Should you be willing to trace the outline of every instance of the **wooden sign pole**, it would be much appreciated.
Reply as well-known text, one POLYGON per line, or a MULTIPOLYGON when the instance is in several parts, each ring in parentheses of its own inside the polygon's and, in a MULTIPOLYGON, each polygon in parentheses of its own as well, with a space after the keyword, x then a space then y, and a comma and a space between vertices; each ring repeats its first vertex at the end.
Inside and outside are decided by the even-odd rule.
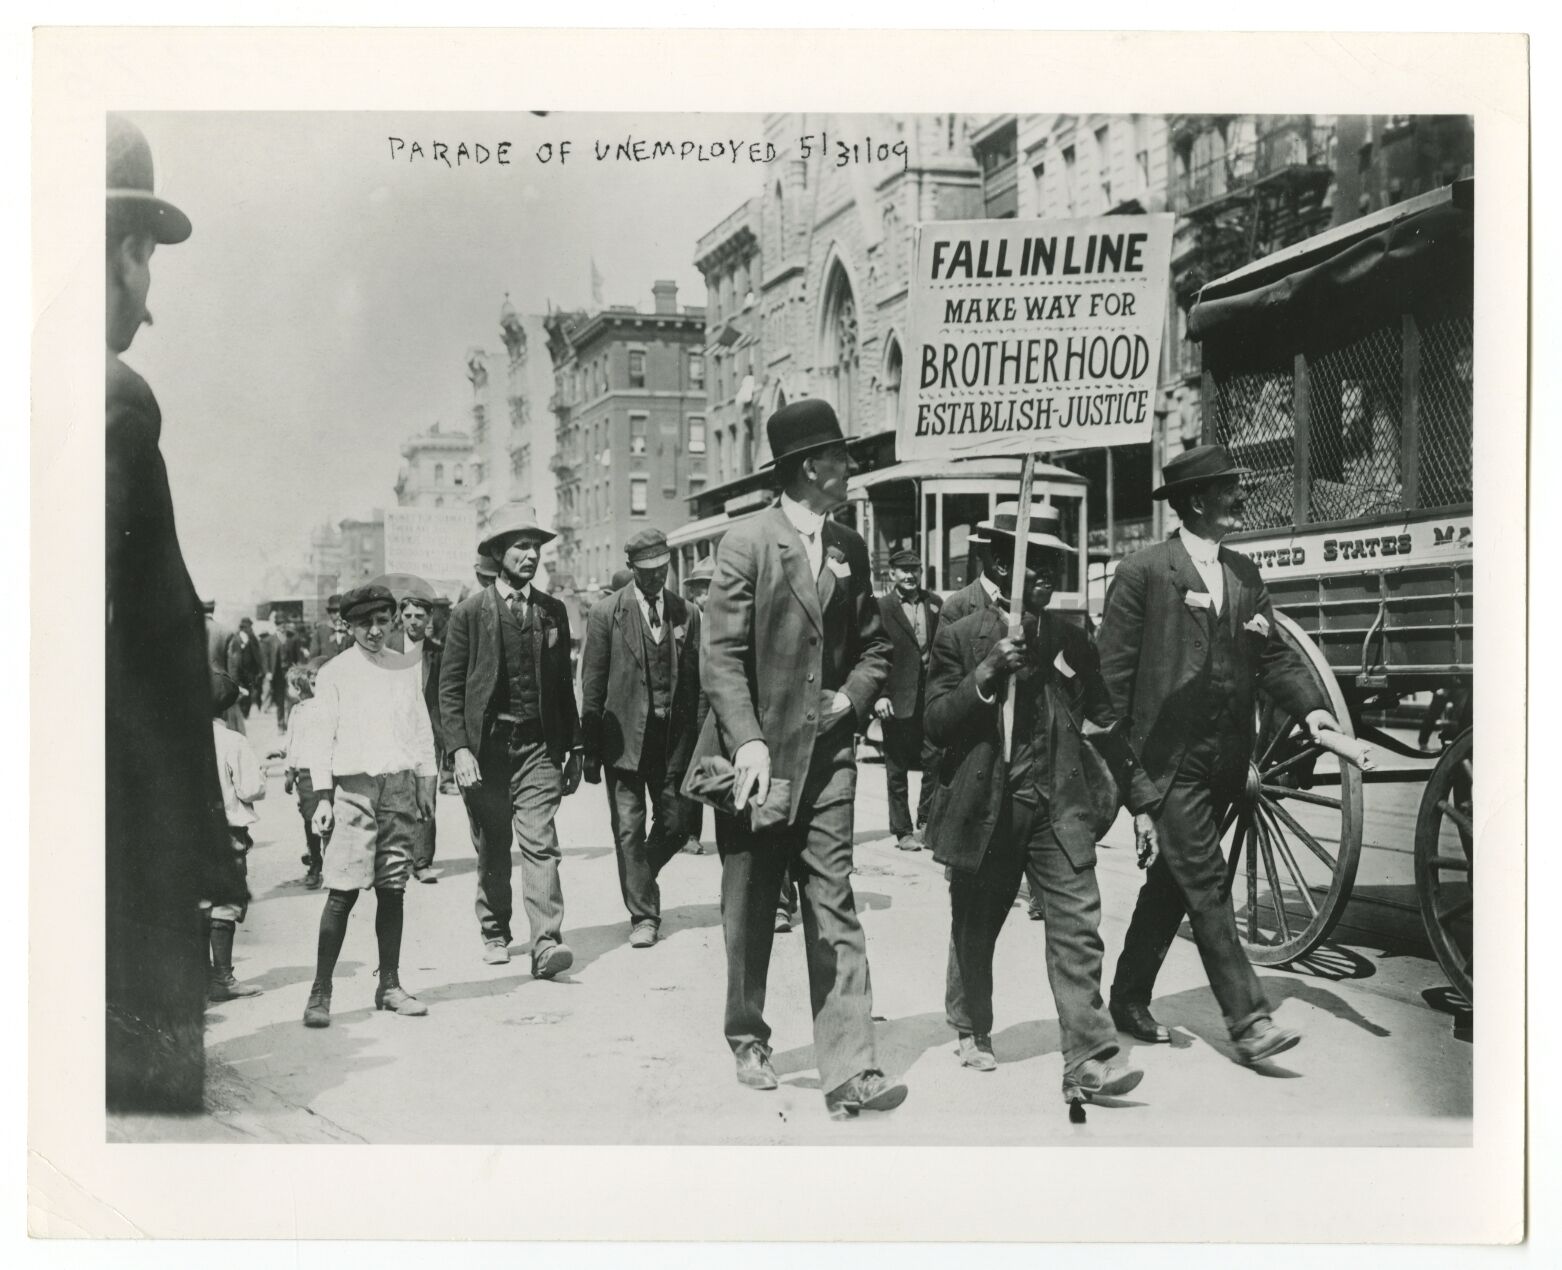
MULTIPOLYGON (((1014 537, 1014 549, 1011 574, 1009 635, 1013 637, 1021 634, 1022 624, 1028 538, 1031 514, 1031 503, 1036 461, 1036 453, 1027 453, 1023 459, 1014 537)), ((1015 707, 1014 678, 1011 674, 1006 684, 1003 714, 1004 759, 1006 763, 1012 754, 1015 707)))

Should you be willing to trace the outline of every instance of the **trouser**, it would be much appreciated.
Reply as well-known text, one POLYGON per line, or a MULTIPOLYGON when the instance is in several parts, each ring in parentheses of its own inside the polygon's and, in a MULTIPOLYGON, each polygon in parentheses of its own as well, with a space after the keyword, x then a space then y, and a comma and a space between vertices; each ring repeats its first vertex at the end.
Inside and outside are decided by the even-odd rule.
POLYGON ((1271 1014, 1265 994, 1240 942, 1227 884, 1219 828, 1239 785, 1235 758, 1221 752, 1220 736, 1186 754, 1156 814, 1161 851, 1141 887, 1117 965, 1111 992, 1113 1003, 1149 1005, 1157 975, 1185 914, 1189 917, 1194 940, 1232 1038, 1238 1037, 1254 1022, 1271 1014))
POLYGON ((659 923, 661 914, 658 875, 667 862, 680 851, 683 835, 683 811, 677 774, 668 771, 669 722, 648 718, 638 770, 606 769, 605 787, 615 842, 621 893, 632 922, 659 923), (647 834, 647 805, 649 800, 653 817, 651 831, 647 834))
POLYGON ((950 1026, 962 1034, 989 1035, 993 1027, 992 968, 996 941, 1016 896, 1022 873, 1027 875, 1045 913, 1045 965, 1058 1017, 1065 1074, 1092 1058, 1107 1058, 1119 1051, 1115 1028, 1105 1009, 1100 990, 1104 946, 1100 935, 1101 903, 1093 860, 1082 867, 1075 864, 1055 837, 1048 806, 1009 801, 982 864, 976 872, 951 871, 950 883, 952 921, 946 981, 946 1013, 950 1026))
MULTIPOLYGON (((433 864, 436 850, 436 817, 431 813, 427 820, 419 823, 413 846, 413 868, 419 871, 430 868, 433 864)), ((438 777, 433 780, 433 800, 437 806, 438 797, 438 777)))
POLYGON ((889 826, 892 836, 903 838, 925 825, 931 805, 931 796, 935 785, 933 751, 924 738, 921 713, 909 719, 889 719, 882 722, 884 745, 883 749, 889 810, 889 826), (923 772, 914 827, 910 811, 908 771, 919 768, 923 772))
POLYGON ((478 861, 475 909, 484 942, 511 942, 513 909, 511 845, 520 842, 523 898, 530 932, 532 958, 561 941, 563 898, 559 872, 561 855, 554 820, 562 798, 562 771, 541 739, 510 745, 506 728, 494 730, 479 752, 480 785, 463 793, 478 861))
POLYGON ((783 874, 790 867, 799 883, 816 1057, 823 1091, 828 1092, 876 1065, 871 1016, 871 987, 865 941, 850 882, 856 782, 852 729, 841 724, 817 739, 795 823, 754 834, 740 818, 727 820, 719 842, 722 860, 721 903, 728 972, 724 1033, 735 1054, 756 1047, 768 1052, 771 1030, 763 1016, 777 900, 783 874))
MULTIPOLYGON (((234 863, 238 877, 247 885, 247 856, 252 844, 251 834, 246 827, 229 826, 228 831, 231 848, 235 857, 234 863)), ((247 901, 242 904, 216 904, 204 898, 200 903, 200 909, 212 920, 224 920, 242 924, 247 914, 247 901)))
POLYGON ((279 730, 285 730, 292 707, 287 686, 286 676, 281 675, 273 676, 273 688, 272 693, 275 706, 279 730))

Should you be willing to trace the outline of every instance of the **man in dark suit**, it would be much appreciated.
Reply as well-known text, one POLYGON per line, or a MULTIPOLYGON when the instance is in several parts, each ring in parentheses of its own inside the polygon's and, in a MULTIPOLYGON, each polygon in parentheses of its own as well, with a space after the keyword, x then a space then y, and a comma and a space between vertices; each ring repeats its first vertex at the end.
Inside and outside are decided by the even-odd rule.
POLYGON ((229 640, 226 658, 226 673, 239 687, 238 708, 242 717, 248 719, 251 709, 260 706, 264 679, 263 665, 260 647, 254 632, 252 619, 246 616, 240 620, 239 629, 229 640))
POLYGON ((589 616, 582 671, 582 716, 585 781, 598 784, 606 767, 606 792, 616 845, 621 892, 631 920, 630 947, 647 948, 656 943, 661 916, 658 874, 684 843, 679 791, 694 741, 698 699, 700 612, 665 586, 671 557, 663 531, 645 528, 630 539, 625 550, 634 578, 609 601, 596 605, 589 616), (655 816, 647 835, 647 800, 655 816))
POLYGON ((931 766, 923 747, 923 700, 932 642, 937 630, 942 600, 922 587, 923 573, 921 558, 912 550, 897 551, 889 560, 893 586, 878 600, 882 623, 892 642, 891 671, 873 712, 881 724, 891 832, 901 850, 921 850, 920 831, 926 822, 932 791, 931 766), (908 772, 919 767, 924 771, 914 825, 910 814, 908 772))
POLYGON ((729 970, 725 1028, 741 1084, 762 1090, 777 1087, 763 1010, 780 877, 790 865, 800 885, 817 1060, 828 1113, 842 1117, 899 1106, 907 1088, 887 1080, 877 1064, 871 1021, 871 993, 865 942, 850 883, 856 785, 854 738, 889 674, 889 645, 872 592, 866 547, 859 535, 828 518, 845 501, 851 462, 834 410, 825 402, 807 398, 780 409, 766 425, 781 493, 780 502, 730 531, 721 542, 707 611, 710 633, 702 680, 711 708, 694 756, 728 754, 736 770, 734 805, 738 813, 717 837, 722 860, 722 913, 729 970), (790 784, 786 803, 766 809, 784 822, 756 832, 745 812, 751 795, 759 808, 771 798, 772 779, 790 784))
MULTIPOLYGON (((1132 758, 1117 746, 1118 775, 1082 737, 1082 731, 1111 735, 1114 720, 1094 649, 1084 631, 1047 610, 1069 547, 1046 531, 1028 534, 1023 619, 1020 632, 1011 633, 1006 613, 994 605, 940 628, 927 691, 927 728, 946 754, 929 839, 935 858, 950 869, 951 927, 945 1004, 962 1065, 986 1072, 997 1067, 992 1047, 992 967, 995 944, 1026 870, 1046 914, 1046 967, 1059 1018, 1065 1101, 1082 1103, 1095 1094, 1123 1094, 1138 1084, 1143 1072, 1117 1059, 1121 1047, 1099 991, 1104 947, 1099 933, 1101 905, 1095 870, 1097 841, 1110 828, 1119 807, 1119 777, 1130 790, 1130 806, 1143 806, 1147 785, 1131 786, 1132 758), (1004 760, 1003 702, 1011 681, 1016 697, 1008 760, 1004 760)), ((1013 536, 989 529, 995 580, 1009 572, 998 560, 1013 561, 1013 536)))
POLYGON ((206 943, 198 903, 243 905, 249 897, 228 836, 211 723, 211 658, 204 641, 201 607, 181 553, 165 463, 160 451, 161 413, 148 383, 119 359, 149 316, 150 260, 156 245, 182 243, 192 230, 183 212, 153 194, 153 160, 146 138, 129 120, 112 114, 107 117, 106 295, 105 848, 105 1072, 109 1110, 199 1111, 204 1080, 203 1017, 207 1002, 206 943))
MULTIPOLYGON (((1008 598, 992 580, 985 531, 978 525, 969 530, 969 550, 977 565, 977 573, 967 585, 953 592, 945 598, 941 614, 941 622, 953 624, 974 612, 996 606, 1007 606, 1008 598)), ((1018 505, 1013 503, 1002 505, 1012 508, 1018 505)))
POLYGON ((1169 501, 1183 524, 1176 534, 1121 561, 1107 596, 1099 642, 1102 671, 1116 713, 1131 721, 1131 743, 1154 787, 1156 807, 1134 819, 1141 866, 1148 869, 1118 962, 1111 995, 1113 1017, 1123 1031, 1145 1042, 1170 1040, 1148 1010, 1157 974, 1185 913, 1240 1061, 1257 1062, 1295 1046, 1300 1035, 1274 1024, 1265 994, 1239 942, 1219 839, 1227 808, 1243 794, 1252 753, 1255 687, 1316 734, 1339 728, 1300 659, 1275 632, 1272 604, 1258 568, 1246 557, 1218 545, 1241 525, 1242 474, 1220 445, 1194 447, 1164 464, 1164 483, 1153 495, 1169 501))
POLYGON ((316 657, 332 658, 354 644, 350 630, 340 614, 341 594, 331 594, 327 601, 327 618, 315 624, 313 652, 316 657))
MULTIPOLYGON (((420 666, 424 699, 432 728, 437 768, 443 766, 445 752, 442 744, 439 699, 442 646, 432 633, 431 624, 437 601, 431 587, 420 581, 399 600, 400 629, 393 631, 387 639, 387 647, 416 659, 420 666)), ((436 850, 435 817, 431 815, 416 825, 417 839, 413 852, 413 875, 419 883, 437 884, 438 874, 433 866, 436 850)), ((426 783, 425 797, 430 808, 436 804, 438 777, 426 783)))
MULTIPOLYGON (((208 664, 212 672, 226 675, 228 671, 228 658, 233 632, 215 619, 215 600, 206 600, 201 602, 204 615, 204 629, 208 664)), ((242 735, 247 733, 245 718, 237 701, 221 715, 226 726, 242 735)))
POLYGON ((452 756, 455 779, 465 800, 479 862, 476 907, 487 964, 507 964, 512 931, 511 842, 518 838, 522 854, 522 886, 531 938, 531 971, 536 978, 553 978, 573 964, 573 952, 562 939, 563 899, 559 875, 560 851, 554 820, 562 798, 576 790, 581 777, 580 727, 570 668, 571 633, 566 606, 532 585, 543 544, 556 537, 520 511, 501 519, 479 548, 501 568, 494 584, 456 605, 447 628, 440 675, 441 737, 452 756))

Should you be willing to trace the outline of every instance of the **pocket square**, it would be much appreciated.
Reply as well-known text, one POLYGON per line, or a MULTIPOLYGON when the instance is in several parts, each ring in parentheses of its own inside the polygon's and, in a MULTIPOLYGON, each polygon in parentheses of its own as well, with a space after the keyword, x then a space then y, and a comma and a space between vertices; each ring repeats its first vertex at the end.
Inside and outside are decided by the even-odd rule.
POLYGON ((1243 624, 1243 629, 1267 638, 1270 632, 1270 624, 1263 614, 1259 613, 1254 615, 1249 621, 1243 624))
POLYGON ((1057 654, 1053 663, 1054 669, 1064 676, 1071 679, 1075 677, 1075 673, 1068 663, 1061 649, 1057 654))
POLYGON ((832 558, 828 562, 829 568, 836 577, 844 579, 850 577, 851 569, 849 562, 832 558))
POLYGON ((1187 606, 1194 609, 1209 609, 1213 603, 1211 595, 1206 592, 1189 591, 1184 593, 1184 601, 1187 606))

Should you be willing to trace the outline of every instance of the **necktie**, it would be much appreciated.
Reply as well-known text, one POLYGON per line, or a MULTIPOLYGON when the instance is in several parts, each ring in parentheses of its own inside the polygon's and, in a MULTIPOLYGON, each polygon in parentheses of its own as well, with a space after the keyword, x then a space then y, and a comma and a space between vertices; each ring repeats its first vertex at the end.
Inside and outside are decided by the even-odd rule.
POLYGON ((659 603, 657 598, 650 598, 648 602, 649 625, 653 633, 660 631, 662 623, 659 611, 659 603))

